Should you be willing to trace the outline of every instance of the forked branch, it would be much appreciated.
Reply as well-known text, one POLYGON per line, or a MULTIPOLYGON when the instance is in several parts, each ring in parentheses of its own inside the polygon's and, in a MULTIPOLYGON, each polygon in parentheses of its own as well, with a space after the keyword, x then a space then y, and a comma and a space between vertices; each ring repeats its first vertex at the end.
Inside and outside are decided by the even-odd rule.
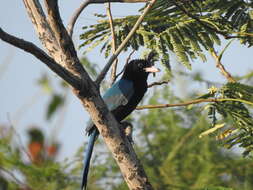
POLYGON ((57 42, 59 45, 63 55, 66 56, 65 61, 66 62, 68 62, 67 65, 70 69, 74 71, 80 76, 84 75, 85 72, 77 56, 77 54, 74 45, 63 24, 60 15, 58 6, 58 2, 57 0, 51 1, 53 0, 45 0, 45 4, 47 11, 48 15, 48 19, 47 19, 51 29, 55 37, 57 42))

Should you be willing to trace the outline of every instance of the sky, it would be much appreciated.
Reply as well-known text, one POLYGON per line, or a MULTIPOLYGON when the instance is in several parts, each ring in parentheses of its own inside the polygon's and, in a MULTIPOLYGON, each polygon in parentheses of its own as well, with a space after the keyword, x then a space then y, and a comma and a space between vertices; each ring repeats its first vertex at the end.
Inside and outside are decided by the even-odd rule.
MULTIPOLYGON (((26 144, 26 132, 31 126, 38 125, 45 130, 47 136, 54 138, 60 141, 62 148, 58 159, 62 160, 65 158, 72 158, 77 149, 87 140, 84 130, 87 121, 89 117, 77 98, 70 92, 68 94, 68 101, 67 106, 64 111, 60 112, 62 121, 56 118, 50 122, 45 121, 45 106, 49 101, 49 95, 40 89, 37 83, 38 79, 47 72, 51 79, 57 81, 58 77, 43 64, 31 55, 1 41, 0 42, 0 124, 12 124, 20 135, 23 143, 26 144), (58 130, 57 136, 52 136, 53 131, 58 130)), ((11 34, 32 42, 42 48, 42 47, 36 35, 33 27, 24 7, 23 2, 19 0, 13 0, 9 1, 2 1, 0 9, 0 24, 3 29, 11 34)), ((234 75, 241 75, 245 74, 253 69, 252 61, 253 59, 252 48, 243 47, 237 42, 233 42, 224 55, 222 61, 226 68, 234 75)), ((93 13, 105 14, 105 5, 89 5, 79 18, 74 30, 73 40, 76 46, 80 45, 79 36, 82 26, 88 25, 96 23, 96 18, 93 13)), ((226 81, 215 66, 215 61, 209 56, 208 61, 204 63, 197 61, 193 63, 191 72, 202 71, 206 79, 216 81, 226 81)), ((143 4, 127 4, 117 3, 112 5, 112 14, 117 17, 135 13, 143 4)), ((62 18, 65 25, 74 11, 80 4, 81 0, 70 1, 66 0, 61 0, 59 5, 62 18)), ((87 56, 91 61, 103 65, 107 60, 99 53, 98 49, 87 54, 87 56)), ((178 62, 172 58, 172 68, 177 66, 178 62)), ((126 57, 125 53, 118 58, 122 62, 126 57)), ((82 52, 78 50, 78 54, 81 56, 82 52)))

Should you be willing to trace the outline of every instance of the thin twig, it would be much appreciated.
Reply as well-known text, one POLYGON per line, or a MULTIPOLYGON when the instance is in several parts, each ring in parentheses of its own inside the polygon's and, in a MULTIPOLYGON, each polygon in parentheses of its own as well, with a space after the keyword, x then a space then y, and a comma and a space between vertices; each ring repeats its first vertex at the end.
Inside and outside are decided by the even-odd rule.
POLYGON ((225 69, 224 65, 220 62, 220 58, 219 57, 215 51, 211 51, 211 55, 213 56, 216 61, 216 66, 219 70, 220 69, 221 74, 226 77, 226 79, 230 82, 236 82, 236 81, 229 72, 225 69))
MULTIPOLYGON (((181 151, 185 144, 188 140, 194 133, 196 129, 199 129, 196 127, 191 127, 185 135, 183 135, 173 148, 168 155, 165 160, 165 163, 170 163, 175 157, 178 153, 179 152, 181 151)), ((163 173, 168 174, 166 171, 166 168, 163 168, 163 173)))
POLYGON ((134 54, 136 50, 133 49, 131 53, 129 55, 126 60, 126 64, 128 64, 130 60, 132 55, 134 54))
POLYGON ((85 0, 80 6, 80 8, 79 6, 71 17, 69 22, 67 26, 67 31, 70 37, 72 37, 73 33, 73 29, 75 24, 77 20, 77 19, 83 10, 89 5, 90 1, 91 0, 85 0))
POLYGON ((115 77, 115 81, 124 71, 125 69, 125 65, 124 68, 119 72, 121 73, 118 73, 115 77))
POLYGON ((130 62, 128 61, 132 58, 131 57, 135 51, 134 49, 129 55, 126 60, 126 62, 124 68, 121 70, 122 71, 115 76, 115 80, 124 72, 126 65, 130 62))
POLYGON ((17 109, 13 115, 13 119, 16 127, 17 126, 19 125, 19 122, 23 115, 29 111, 31 110, 29 109, 37 103, 35 102, 37 102, 41 101, 41 97, 44 96, 41 91, 41 88, 40 90, 31 96, 26 98, 28 99, 27 100, 22 102, 22 105, 19 107, 17 109))
POLYGON ((71 17, 67 27, 68 34, 72 37, 73 33, 74 26, 78 18, 84 9, 90 4, 99 4, 111 2, 128 3, 137 3, 139 2, 143 3, 144 2, 148 2, 148 0, 85 0, 76 10, 71 17))
POLYGON ((96 80, 96 84, 99 85, 104 78, 106 74, 110 68, 112 64, 119 54, 123 49, 129 41, 142 22, 144 18, 147 14, 148 12, 156 1, 157 0, 152 0, 146 7, 143 12, 143 14, 139 17, 137 21, 130 32, 129 32, 127 36, 117 49, 115 53, 111 56, 109 60, 106 64, 102 71, 99 75, 96 80))
POLYGON ((151 87, 160 85, 165 84, 167 84, 171 81, 169 80, 163 80, 165 81, 155 82, 154 82, 148 85, 148 88, 152 88, 151 87))
POLYGON ((171 104, 165 104, 151 105, 139 106, 135 109, 137 110, 150 109, 162 108, 175 107, 187 106, 192 104, 196 104, 208 102, 216 102, 231 101, 240 102, 253 106, 253 103, 245 100, 240 99, 226 98, 217 98, 219 99, 213 98, 209 98, 211 99, 198 99, 185 102, 181 103, 171 104))
MULTIPOLYGON (((110 27, 112 39, 112 49, 113 53, 115 53, 117 45, 116 40, 116 38, 114 26, 113 19, 111 11, 111 7, 110 2, 108 3, 107 4, 106 10, 109 20, 110 27)), ((111 85, 115 82, 116 78, 116 73, 117 69, 118 59, 116 59, 113 64, 112 66, 111 75, 111 82, 110 80, 111 85)))
POLYGON ((4 75, 7 70, 7 69, 12 62, 12 61, 14 57, 14 51, 10 50, 12 51, 8 51, 6 55, 3 56, 5 56, 3 60, 1 65, 0 66, 0 81, 1 79, 4 75))
POLYGON ((66 119, 68 104, 68 96, 69 92, 70 92, 68 88, 66 88, 63 95, 63 99, 65 100, 60 112, 58 115, 58 117, 56 123, 53 128, 51 134, 51 138, 54 140, 58 139, 56 138, 57 136, 60 132, 64 125, 64 123, 66 119))
POLYGON ((30 154, 26 149, 23 143, 20 135, 16 130, 12 122, 9 114, 8 113, 7 117, 10 124, 10 126, 12 130, 17 138, 18 143, 21 149, 26 155, 28 157, 29 161, 32 161, 32 158, 30 154))
POLYGON ((234 32, 232 33, 238 34, 244 36, 246 36, 253 37, 253 33, 241 32, 234 32))

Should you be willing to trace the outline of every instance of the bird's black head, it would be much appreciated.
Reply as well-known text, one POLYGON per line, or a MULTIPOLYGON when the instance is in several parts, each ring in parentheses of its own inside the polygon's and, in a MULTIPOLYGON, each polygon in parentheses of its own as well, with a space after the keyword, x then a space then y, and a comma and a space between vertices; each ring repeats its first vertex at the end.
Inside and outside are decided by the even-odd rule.
POLYGON ((146 60, 142 59, 136 59, 131 61, 127 64, 122 78, 130 80, 135 81, 145 80, 146 82, 149 73, 154 73, 159 71, 159 69, 155 68, 151 61, 146 60))

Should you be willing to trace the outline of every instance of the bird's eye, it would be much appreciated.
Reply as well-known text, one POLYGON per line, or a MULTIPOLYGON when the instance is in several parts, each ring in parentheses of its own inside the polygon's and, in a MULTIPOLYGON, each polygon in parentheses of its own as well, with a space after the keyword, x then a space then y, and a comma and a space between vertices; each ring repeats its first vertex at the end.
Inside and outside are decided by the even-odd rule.
POLYGON ((143 67, 143 64, 142 63, 138 63, 138 67, 141 68, 143 67))

